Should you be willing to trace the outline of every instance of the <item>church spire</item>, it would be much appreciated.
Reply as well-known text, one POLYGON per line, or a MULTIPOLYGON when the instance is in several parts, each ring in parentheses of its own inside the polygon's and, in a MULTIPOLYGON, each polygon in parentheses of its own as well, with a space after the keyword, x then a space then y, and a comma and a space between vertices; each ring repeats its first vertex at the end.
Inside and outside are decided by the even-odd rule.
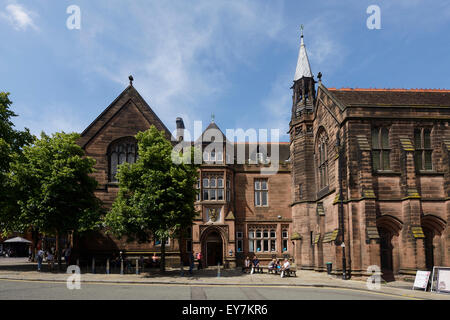
POLYGON ((310 65, 304 42, 303 31, 303 24, 301 27, 301 42, 297 65, 294 79, 294 83, 292 87, 293 91, 292 120, 299 119, 305 112, 308 113, 314 109, 316 95, 315 90, 315 82, 313 74, 312 74, 310 65))
POLYGON ((298 58, 296 70, 294 78, 294 82, 302 78, 303 77, 307 77, 311 78, 313 77, 306 49, 304 42, 303 29, 303 24, 301 27, 301 43, 298 58))

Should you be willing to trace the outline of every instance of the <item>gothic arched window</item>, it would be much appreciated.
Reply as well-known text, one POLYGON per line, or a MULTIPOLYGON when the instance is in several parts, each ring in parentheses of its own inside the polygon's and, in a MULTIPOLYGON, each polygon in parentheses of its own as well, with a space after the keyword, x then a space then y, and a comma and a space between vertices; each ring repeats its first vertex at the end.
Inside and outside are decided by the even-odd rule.
POLYGON ((318 182, 319 190, 321 190, 327 186, 328 186, 328 147, 327 149, 328 138, 325 131, 320 131, 322 132, 318 135, 316 151, 318 163, 317 162, 318 178, 318 182))
POLYGON ((122 164, 126 162, 131 163, 135 163, 137 158, 137 144, 135 138, 131 137, 124 137, 126 138, 121 138, 112 142, 108 148, 109 175, 108 176, 110 182, 118 182, 116 177, 118 165, 122 164))

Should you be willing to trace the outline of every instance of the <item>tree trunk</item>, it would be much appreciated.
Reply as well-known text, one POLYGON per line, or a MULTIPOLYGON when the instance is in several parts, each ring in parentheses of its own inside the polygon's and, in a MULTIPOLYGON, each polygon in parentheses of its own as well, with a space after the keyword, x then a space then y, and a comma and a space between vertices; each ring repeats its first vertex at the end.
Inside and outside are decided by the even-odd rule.
POLYGON ((160 270, 161 272, 165 272, 165 245, 166 239, 162 239, 161 242, 161 253, 160 270))
POLYGON ((183 248, 182 244, 183 236, 182 238, 183 233, 184 232, 180 231, 179 242, 180 261, 180 271, 181 275, 184 275, 184 270, 183 253, 183 248))

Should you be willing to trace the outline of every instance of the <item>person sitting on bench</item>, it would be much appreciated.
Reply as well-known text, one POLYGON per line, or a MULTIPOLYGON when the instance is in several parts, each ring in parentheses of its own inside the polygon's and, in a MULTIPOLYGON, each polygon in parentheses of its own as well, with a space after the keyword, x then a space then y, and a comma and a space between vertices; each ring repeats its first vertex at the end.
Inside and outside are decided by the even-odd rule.
POLYGON ((245 260, 244 261, 244 267, 242 268, 242 272, 249 272, 250 270, 251 265, 251 261, 249 257, 247 256, 245 260))
POLYGON ((285 258, 284 263, 281 269, 281 278, 283 278, 286 273, 289 272, 290 266, 289 260, 285 258))
POLYGON ((277 262, 276 259, 274 259, 269 263, 268 268, 268 272, 270 273, 274 271, 276 271, 277 266, 277 262))
POLYGON ((254 272, 260 272, 263 270, 260 267, 260 262, 256 255, 255 255, 253 259, 253 263, 252 272, 251 271, 252 275, 254 272))

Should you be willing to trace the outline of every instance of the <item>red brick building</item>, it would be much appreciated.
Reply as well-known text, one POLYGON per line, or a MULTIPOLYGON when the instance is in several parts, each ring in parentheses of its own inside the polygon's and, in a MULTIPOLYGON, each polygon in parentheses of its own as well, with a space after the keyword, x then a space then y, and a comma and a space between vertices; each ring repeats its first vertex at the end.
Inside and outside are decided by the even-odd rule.
MULTIPOLYGON (((385 274, 413 274, 418 269, 450 265, 450 236, 448 226, 450 207, 450 91, 441 90, 365 89, 326 89, 319 72, 318 84, 314 79, 302 37, 302 41, 293 86, 293 100, 290 125, 290 142, 262 145, 251 143, 230 145, 213 120, 202 135, 204 151, 198 186, 200 193, 196 205, 199 213, 188 233, 187 239, 180 244, 172 239, 168 242, 169 262, 177 263, 180 245, 184 252, 203 252, 204 265, 226 264, 232 267, 241 264, 245 256, 256 254, 264 261, 276 257, 291 256, 299 268, 324 271, 327 263, 332 263, 334 273, 342 273, 342 235, 345 245, 347 271, 353 275, 364 275, 370 265, 380 266, 385 274), (279 168, 276 174, 269 174, 263 169, 276 162, 276 148, 279 155, 279 168), (217 149, 205 151, 213 136, 224 140, 217 149), (239 149, 244 151, 244 161, 236 161, 239 149)), ((109 209, 118 191, 115 175, 118 164, 136 160, 136 133, 154 125, 175 141, 182 141, 184 126, 182 119, 177 118, 177 134, 175 139, 130 82, 130 86, 83 132, 79 142, 89 156, 97 160, 95 176, 99 182, 98 196, 109 209)), ((148 244, 127 243, 101 234, 93 234, 80 240, 80 247, 89 252, 100 253, 123 250, 129 253, 150 254, 160 250, 157 240, 148 244)))
MULTIPOLYGON (((288 240, 291 230, 290 186, 289 143, 278 143, 281 164, 278 174, 273 175, 261 173, 261 168, 268 166, 266 159, 271 156, 272 145, 265 147, 250 143, 231 145, 234 155, 229 154, 226 147, 226 139, 214 121, 203 132, 204 159, 197 188, 201 189, 196 204, 199 213, 192 226, 187 231, 188 236, 181 245, 184 252, 202 252, 205 266, 215 266, 219 263, 232 267, 244 259, 249 249, 260 255, 261 260, 270 260, 272 256, 293 255, 293 249, 288 240), (211 151, 206 148, 213 141, 212 137, 220 138, 224 142, 211 151), (237 164, 237 154, 243 149, 244 163, 237 164)), ((135 89, 131 83, 119 96, 81 135, 79 142, 88 156, 96 160, 94 175, 100 184, 96 194, 104 203, 106 208, 110 208, 118 192, 118 184, 115 177, 118 164, 125 162, 136 162, 136 143, 134 136, 140 131, 146 130, 152 125, 166 132, 167 138, 175 140, 169 131, 135 89)), ((131 254, 150 255, 161 250, 157 239, 148 244, 128 243, 125 239, 119 240, 102 233, 93 233, 78 240, 81 254, 100 255, 121 251, 131 254)), ((168 264, 178 264, 180 245, 176 239, 170 239, 167 243, 168 264)), ((177 118, 177 140, 182 140, 184 125, 182 119, 177 118)))
POLYGON ((292 205, 293 230, 298 236, 295 247, 296 262, 301 268, 322 271, 326 269, 326 262, 332 262, 334 272, 342 273, 342 234, 344 239, 347 271, 354 275, 367 275, 367 268, 372 265, 380 266, 386 278, 392 274, 411 275, 418 269, 429 269, 433 266, 450 266, 450 235, 448 226, 450 205, 450 90, 356 89, 328 89, 322 83, 320 73, 317 89, 309 64, 302 36, 302 43, 293 88, 293 103, 290 127, 293 200, 292 205), (343 199, 340 199, 339 166, 341 170, 343 199), (343 211, 339 212, 341 200, 343 211), (343 152, 338 153, 338 144, 343 152))

